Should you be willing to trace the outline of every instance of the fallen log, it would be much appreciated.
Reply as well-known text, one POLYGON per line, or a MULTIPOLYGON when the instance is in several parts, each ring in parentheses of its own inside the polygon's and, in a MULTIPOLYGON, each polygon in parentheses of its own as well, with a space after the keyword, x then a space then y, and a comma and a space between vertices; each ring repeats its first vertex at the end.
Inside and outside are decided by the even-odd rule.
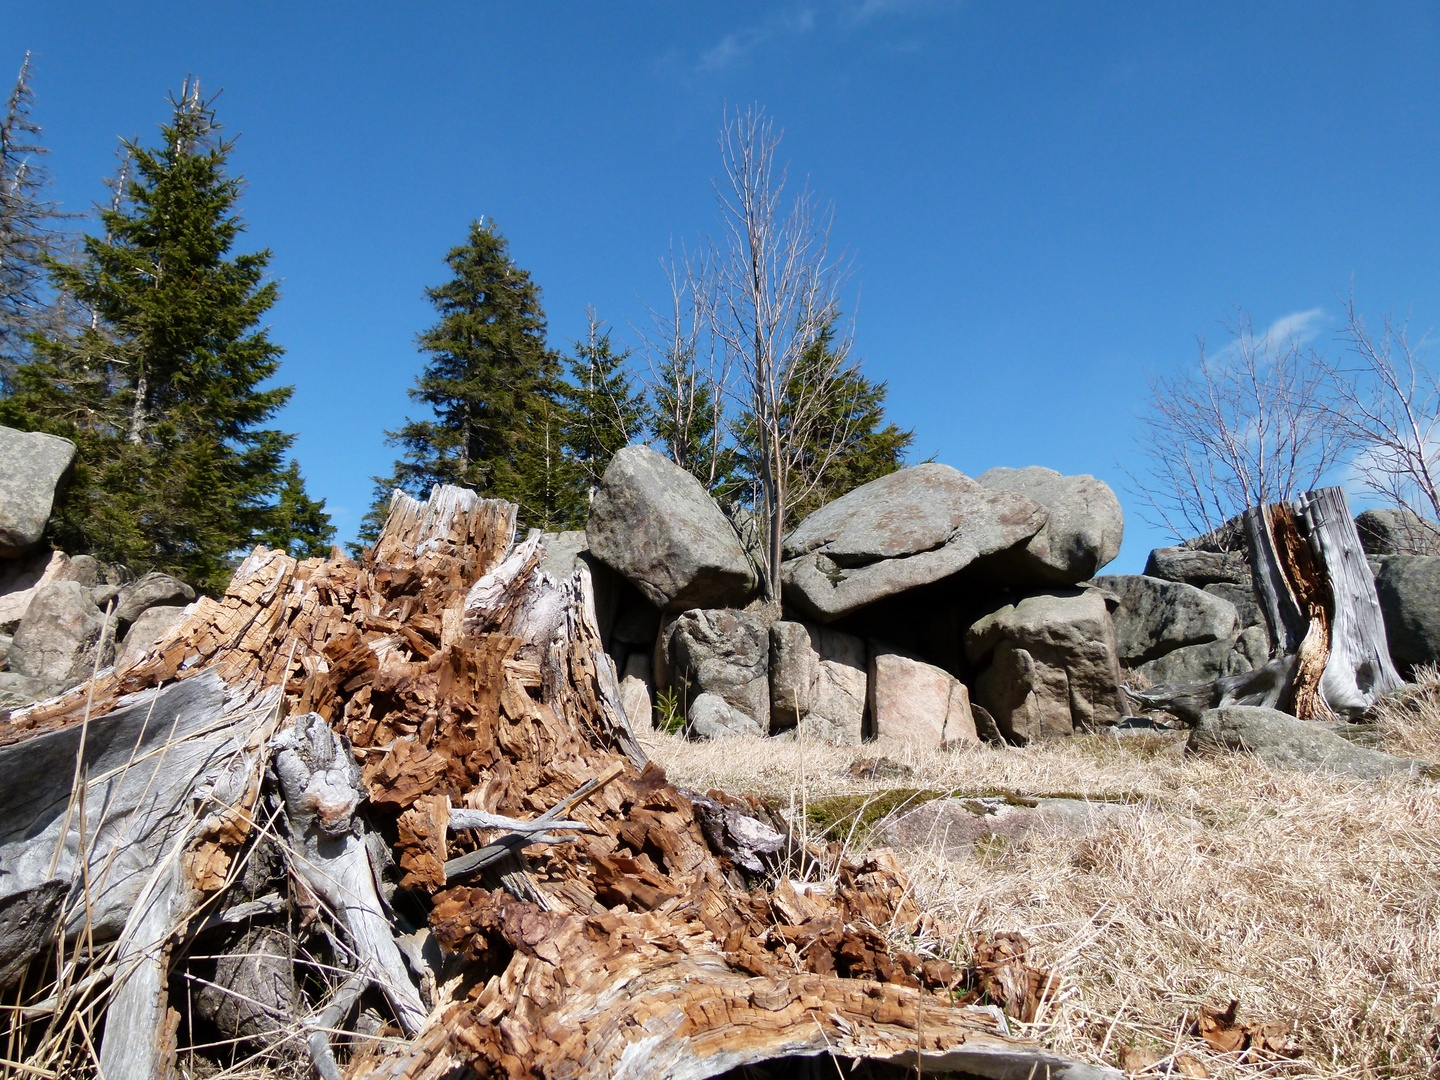
POLYGON ((804 1059, 986 1077, 1117 1077, 1012 1036, 998 1010, 953 1004, 962 977, 936 950, 937 931, 891 858, 801 844, 714 792, 701 809, 647 760, 619 705, 616 671, 601 646, 587 569, 557 583, 535 566, 533 547, 514 547, 515 507, 438 487, 426 504, 397 493, 380 540, 364 559, 302 560, 257 548, 220 600, 206 600, 143 657, 67 696, 0 720, 0 767, 48 763, 50 774, 3 790, 0 819, 0 905, 60 879, 68 892, 55 931, 20 975, 10 1037, 44 1070, 92 1068, 97 1056, 106 1076, 169 1075, 188 1031, 170 978, 195 936, 237 918, 252 926, 291 917, 336 939, 328 991, 311 995, 288 1029, 324 1076, 701 1077, 804 1059), (373 981, 409 1039, 368 1041, 346 1061, 329 1037, 373 981), (424 999, 401 955, 402 911, 422 913, 448 958, 443 982, 426 969, 424 999), (236 892, 261 841, 280 847, 292 874, 236 892), (94 972, 116 964, 108 997, 91 993, 82 1024, 66 1006, 84 980, 73 958, 83 953, 94 972), (58 986, 47 947, 78 973, 58 986))

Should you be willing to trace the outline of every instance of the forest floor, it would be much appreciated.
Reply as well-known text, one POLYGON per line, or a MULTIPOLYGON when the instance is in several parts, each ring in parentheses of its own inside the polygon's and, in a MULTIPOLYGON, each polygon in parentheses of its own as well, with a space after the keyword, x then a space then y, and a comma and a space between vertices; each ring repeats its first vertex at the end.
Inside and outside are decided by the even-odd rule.
MULTIPOLYGON (((979 933, 1020 932, 1032 943, 1033 959, 1063 976, 1063 990, 1024 1032, 1058 1051, 1089 1061, 1174 1076, 1440 1077, 1440 784, 1423 778, 1375 781, 1276 771, 1246 754, 1188 757, 1176 736, 1089 735, 1034 747, 923 752, 878 741, 854 748, 757 739, 704 743, 656 732, 644 739, 647 751, 679 787, 760 795, 801 830, 824 831, 854 847, 883 846, 888 824, 934 794, 1086 797, 1134 808, 1085 836, 1047 830, 960 851, 936 834, 897 849, 922 907, 949 925, 947 948, 964 961, 979 933), (1202 1039, 1196 1025, 1202 1006, 1221 1011, 1237 1001, 1236 1026, 1280 1023, 1299 1056, 1290 1062, 1246 1063, 1242 1051, 1222 1051, 1224 1030, 1202 1039)), ((1440 680, 1432 675, 1404 705, 1384 708, 1378 718, 1381 749, 1440 762, 1440 680)))

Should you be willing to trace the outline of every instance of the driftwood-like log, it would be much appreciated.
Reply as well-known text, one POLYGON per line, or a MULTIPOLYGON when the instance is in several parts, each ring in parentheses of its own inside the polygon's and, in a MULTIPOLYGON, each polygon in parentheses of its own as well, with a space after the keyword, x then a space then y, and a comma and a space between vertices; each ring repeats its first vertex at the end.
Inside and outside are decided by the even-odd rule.
MULTIPOLYGON (((428 909, 433 936, 472 980, 446 984, 428 1016, 404 972, 381 983, 406 1030, 423 1025, 408 1044, 372 1044, 342 1068, 349 1077, 701 1077, 798 1058, 883 1062, 929 1074, 1082 1080, 1119 1074, 1067 1061, 1009 1033, 992 1009, 952 1005, 957 973, 945 959, 914 944, 938 936, 893 860, 798 844, 716 798, 709 820, 646 759, 618 704, 618 678, 600 643, 587 570, 557 584, 541 572, 517 573, 489 605, 501 621, 465 621, 468 594, 512 553, 515 507, 438 487, 427 504, 396 494, 381 539, 364 559, 303 560, 257 548, 220 600, 205 600, 145 656, 74 694, 0 721, 0 754, 63 744, 73 765, 77 733, 135 721, 126 710, 150 701, 174 720, 182 701, 206 700, 187 747, 208 733, 229 739, 231 769, 191 769, 190 811, 165 826, 138 874, 132 924, 111 916, 109 933, 130 933, 124 956, 144 956, 149 1052, 130 1041, 148 1075, 166 1075, 168 1035, 167 942, 238 906, 224 897, 259 799, 258 754, 268 753, 288 825, 294 902, 313 892, 335 909, 354 946, 394 940, 358 823, 368 820, 393 841, 391 851, 408 909, 428 909), (485 845, 449 819, 464 810, 529 822, 582 823, 562 844, 534 845, 528 832, 475 882, 450 882, 445 865, 485 845), (225 713, 230 701, 248 702, 263 739, 225 713), (558 609, 557 619, 519 615, 558 609)), ((33 813, 26 835, 80 836, 60 798, 33 813)), ((47 877, 48 861, 36 856, 27 889, 58 875, 78 882, 73 858, 47 877)), ((121 834, 112 830, 96 847, 118 865, 121 834)), ((96 764, 84 790, 116 774, 96 764)), ((331 1050, 310 1040, 321 1070, 331 1050)), ((377 958, 355 971, 373 979, 377 958)))
POLYGON ((1204 711, 1231 705, 1250 705, 1276 708, 1289 687, 1295 664, 1295 657, 1279 657, 1254 670, 1204 683, 1169 685, 1139 690, 1126 687, 1125 693, 1144 708, 1169 711, 1191 724, 1198 723, 1204 711))
POLYGON ((291 842, 288 852, 295 873, 336 912, 348 931, 358 970, 380 987, 406 1033, 416 1033, 427 1012, 392 935, 390 923, 382 908, 366 847, 364 820, 357 812, 363 798, 360 772, 347 748, 320 715, 312 713, 301 716, 272 740, 275 770, 284 802, 291 842))

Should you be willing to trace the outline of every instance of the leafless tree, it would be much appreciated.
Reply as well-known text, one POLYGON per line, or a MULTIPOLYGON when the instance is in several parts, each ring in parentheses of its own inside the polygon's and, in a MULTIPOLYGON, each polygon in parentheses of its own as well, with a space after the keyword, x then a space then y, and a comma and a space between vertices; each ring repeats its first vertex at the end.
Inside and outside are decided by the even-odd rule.
POLYGON ((1371 490, 1394 501, 1397 505, 1423 517, 1440 518, 1440 382, 1420 356, 1426 340, 1409 342, 1406 325, 1386 318, 1377 337, 1369 331, 1351 299, 1347 305, 1347 322, 1341 334, 1350 347, 1346 355, 1328 365, 1333 403, 1326 417, 1346 433, 1358 450, 1351 464, 1359 479, 1371 490))
POLYGON ((1220 353, 1208 354, 1202 340, 1197 364, 1174 375, 1149 380, 1149 400, 1137 443, 1150 468, 1148 478, 1130 477, 1149 510, 1147 520, 1168 530, 1176 540, 1211 532, 1248 507, 1286 500, 1314 487, 1353 447, 1351 433, 1335 423, 1329 399, 1330 383, 1323 360, 1294 337, 1278 339, 1268 333, 1257 337, 1247 315, 1241 310, 1226 328, 1232 340, 1220 353))
MULTIPOLYGON (((778 599, 781 550, 789 493, 787 479, 797 472, 799 454, 813 455, 815 430, 825 411, 827 393, 840 383, 835 377, 844 369, 851 339, 848 332, 836 335, 829 348, 815 349, 839 323, 841 290, 848 274, 845 262, 829 255, 829 237, 834 208, 820 205, 806 186, 788 205, 782 200, 787 171, 775 161, 781 135, 761 108, 754 107, 727 117, 719 140, 725 176, 715 184, 721 211, 720 253, 717 257, 715 332, 736 365, 734 392, 756 444, 750 451, 759 489, 759 506, 767 529, 765 566, 767 599, 778 599)), ((837 431, 832 438, 836 451, 844 443, 847 433, 837 431)))
POLYGON ((649 371, 642 376, 650 401, 649 427, 674 462, 692 473, 711 491, 724 478, 728 458, 725 450, 727 389, 732 373, 730 361, 714 334, 715 274, 711 254, 703 247, 698 254, 672 252, 662 263, 671 297, 664 309, 649 308, 650 326, 634 328, 649 371))

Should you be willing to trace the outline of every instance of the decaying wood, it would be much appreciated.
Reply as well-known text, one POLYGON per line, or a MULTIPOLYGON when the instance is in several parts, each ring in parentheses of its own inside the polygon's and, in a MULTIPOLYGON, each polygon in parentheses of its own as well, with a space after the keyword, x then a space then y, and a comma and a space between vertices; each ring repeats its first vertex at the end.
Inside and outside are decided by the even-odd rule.
POLYGON ((1361 714, 1385 694, 1404 684, 1391 659, 1374 580, 1342 489, 1330 488, 1306 494, 1301 501, 1308 532, 1327 572, 1334 605, 1334 622, 1331 632, 1331 645, 1321 684, 1324 698, 1332 710, 1352 716, 1361 714))
MULTIPOLYGON (((34 806, 23 829, 0 832, 0 868, 18 843, 27 876, 13 883, 0 873, 0 900, 59 876, 91 891, 94 924, 127 938, 114 981, 131 986, 137 1018, 124 1038, 154 1075, 165 1075, 176 1029, 164 978, 174 942, 240 905, 224 900, 262 803, 261 762, 267 757, 286 822, 271 831, 294 869, 289 903, 323 920, 311 893, 330 906, 358 960, 352 974, 379 982, 405 1031, 419 1031, 407 1044, 374 1044, 344 1068, 353 1077, 706 1077, 742 1067, 817 1055, 992 1077, 1115 1077, 1010 1037, 994 1010, 952 1004, 959 973, 921 943, 937 936, 895 863, 881 852, 856 860, 838 848, 806 847, 713 792, 704 811, 647 760, 619 705, 615 668, 601 647, 587 569, 558 584, 523 558, 503 588, 482 590, 484 616, 467 617, 475 585, 512 556, 515 507, 440 487, 424 505, 397 493, 380 539, 365 559, 297 560, 259 548, 245 561, 222 600, 208 600, 136 663, 94 679, 89 724, 76 694, 0 720, 0 753, 74 762, 79 734, 114 733, 86 751, 85 812, 68 815, 65 786, 34 806), (392 889, 429 914, 430 929, 461 970, 428 1013, 399 956, 384 895, 392 889), (168 792, 190 784, 131 855, 120 824, 96 837, 97 805, 131 805, 128 820, 150 820, 151 797, 127 793, 144 768, 168 792), (497 843, 486 836, 500 820, 505 858, 458 882, 456 864, 497 843), (371 826, 387 840, 396 871, 385 881, 362 836, 371 826), (54 875, 43 874, 62 834, 67 845, 54 875), (139 719, 141 707, 163 718, 161 736, 139 719), (119 907, 118 879, 127 880, 132 913, 119 907), (539 834, 507 823, 544 824, 539 834)), ((308 1040, 321 1074, 334 1063, 328 1043, 308 1040)), ((326 1010, 296 1025, 332 1027, 326 1010)), ((350 983, 331 1005, 349 1013, 350 983)))
POLYGON ((1142 707, 1169 710, 1194 723, 1204 709, 1231 704, 1257 704, 1283 709, 1302 719, 1331 720, 1336 713, 1357 717, 1384 694, 1403 685, 1390 657, 1374 583, 1342 488, 1327 488, 1305 494, 1295 504, 1281 503, 1249 508, 1243 516, 1255 590, 1271 634, 1272 660, 1258 670, 1201 684, 1170 685, 1125 692, 1142 707))

